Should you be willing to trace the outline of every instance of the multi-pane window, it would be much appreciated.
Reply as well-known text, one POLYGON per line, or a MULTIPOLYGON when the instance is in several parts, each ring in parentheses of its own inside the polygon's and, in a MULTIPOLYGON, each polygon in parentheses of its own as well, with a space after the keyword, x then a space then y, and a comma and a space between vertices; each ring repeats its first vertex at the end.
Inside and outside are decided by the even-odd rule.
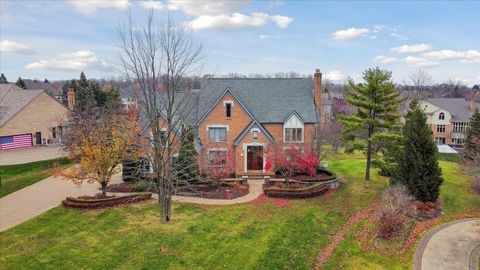
POLYGON ((225 106, 225 112, 226 118, 231 118, 232 114, 232 103, 226 103, 225 106))
POLYGON ((445 118, 445 112, 444 114, 443 112, 439 114, 439 120, 444 120, 445 118))
POLYGON ((285 128, 285 142, 288 143, 301 143, 303 140, 303 135, 302 137, 303 129, 301 128, 285 128))
POLYGON ((468 129, 469 123, 467 122, 454 122, 453 125, 453 132, 458 133, 462 133, 466 132, 467 127, 468 129))
POLYGON ((452 144, 457 145, 464 145, 465 143, 465 139, 463 138, 452 138, 452 144))
POLYGON ((446 128, 445 125, 437 125, 437 133, 445 133, 446 128))
POLYGON ((225 150, 208 150, 208 165, 211 167, 223 167, 226 165, 227 157, 227 151, 225 150))
POLYGON ((441 137, 436 137, 438 138, 435 138, 436 143, 439 145, 444 145, 446 141, 445 138, 441 137))
POLYGON ((227 129, 224 127, 210 127, 208 130, 208 137, 210 142, 219 142, 226 141, 226 137, 227 129))
POLYGON ((161 132, 160 130, 159 136, 159 140, 161 145, 164 146, 166 145, 167 141, 167 131, 163 130, 161 132))

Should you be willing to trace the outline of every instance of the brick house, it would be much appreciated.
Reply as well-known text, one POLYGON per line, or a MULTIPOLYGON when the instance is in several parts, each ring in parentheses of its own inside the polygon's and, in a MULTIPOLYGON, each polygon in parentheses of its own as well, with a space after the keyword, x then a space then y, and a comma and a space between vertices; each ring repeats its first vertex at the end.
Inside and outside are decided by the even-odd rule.
POLYGON ((299 149, 308 150, 315 146, 317 130, 325 119, 321 117, 322 113, 329 112, 331 108, 325 108, 329 103, 321 100, 328 99, 328 94, 322 91, 322 75, 317 68, 313 78, 268 78, 264 79, 242 78, 216 78, 202 79, 198 88, 193 90, 198 94, 194 105, 195 109, 188 118, 188 122, 197 130, 197 142, 200 159, 205 158, 210 166, 219 168, 227 165, 231 161, 231 173, 238 177, 246 175, 255 176, 273 174, 273 171, 265 171, 266 153, 267 148, 272 145, 281 145, 285 148, 289 148, 292 143, 299 149))
POLYGON ((462 98, 430 98, 420 101, 420 108, 424 109, 427 116, 427 123, 432 131, 432 135, 437 143, 437 144, 441 145, 445 144, 456 147, 461 147, 465 142, 465 132, 469 125, 469 123, 475 109, 480 107, 475 98, 470 101, 468 101, 462 98))
POLYGON ((0 84, 0 150, 4 150, 28 147, 44 144, 59 143, 63 134, 64 124, 69 115, 70 110, 42 89, 31 89, 25 90, 12 84, 0 84))

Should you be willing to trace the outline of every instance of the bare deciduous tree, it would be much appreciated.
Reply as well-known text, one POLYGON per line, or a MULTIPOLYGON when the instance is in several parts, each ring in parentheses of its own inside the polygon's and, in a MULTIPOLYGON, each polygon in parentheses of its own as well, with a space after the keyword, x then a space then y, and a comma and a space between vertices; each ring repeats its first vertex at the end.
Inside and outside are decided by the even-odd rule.
POLYGON ((420 100, 429 95, 428 90, 432 83, 432 78, 428 73, 423 70, 419 69, 419 70, 409 75, 409 80, 406 82, 404 82, 405 85, 409 85, 413 87, 411 90, 407 91, 407 94, 410 99, 416 98, 414 99, 420 100))
POLYGON ((136 25, 129 14, 127 21, 119 28, 119 58, 127 78, 131 79, 136 82, 139 106, 141 111, 146 134, 151 138, 147 148, 151 148, 146 157, 151 163, 152 176, 158 196, 158 201, 161 222, 169 222, 171 218, 171 199, 176 177, 173 171, 172 161, 175 152, 179 147, 179 139, 178 135, 181 131, 181 126, 190 119, 195 109, 192 103, 196 96, 194 91, 185 86, 184 79, 194 73, 200 67, 203 59, 202 52, 203 45, 195 39, 192 30, 183 24, 176 24, 170 16, 158 23, 155 19, 152 9, 147 17, 144 25, 136 25))

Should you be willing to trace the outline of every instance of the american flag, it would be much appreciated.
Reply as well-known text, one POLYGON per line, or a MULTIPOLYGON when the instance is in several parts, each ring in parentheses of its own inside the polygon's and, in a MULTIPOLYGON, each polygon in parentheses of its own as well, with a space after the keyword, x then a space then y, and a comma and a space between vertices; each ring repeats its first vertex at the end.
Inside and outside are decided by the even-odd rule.
POLYGON ((14 149, 19 148, 28 147, 32 146, 32 135, 30 134, 21 134, 23 135, 4 136, 0 137, 0 149, 3 150, 14 149))

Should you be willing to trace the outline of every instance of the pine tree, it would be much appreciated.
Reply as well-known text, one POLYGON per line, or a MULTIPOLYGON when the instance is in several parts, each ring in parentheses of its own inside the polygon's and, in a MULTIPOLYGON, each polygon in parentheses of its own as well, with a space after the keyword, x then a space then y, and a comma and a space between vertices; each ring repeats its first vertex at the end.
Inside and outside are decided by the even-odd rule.
POLYGON ((0 78, 0 84, 7 84, 8 83, 7 79, 3 73, 1 73, 0 78))
POLYGON ((403 103, 404 99, 399 98, 400 92, 396 90, 391 79, 392 75, 390 71, 380 69, 376 68, 366 70, 363 74, 364 84, 355 84, 350 78, 349 86, 344 88, 348 94, 347 102, 359 109, 356 114, 345 116, 340 116, 341 121, 345 127, 343 134, 344 138, 351 140, 360 140, 360 144, 356 143, 353 145, 357 148, 366 149, 367 158, 365 180, 370 180, 370 174, 371 160, 373 152, 373 144, 381 140, 387 140, 393 137, 399 137, 392 132, 400 129, 399 120, 401 115, 397 113, 399 106, 403 103))
POLYGON ((16 86, 20 87, 21 88, 26 89, 26 86, 24 82, 21 78, 22 77, 19 77, 16 82, 16 86))
POLYGON ((466 140, 465 145, 463 151, 463 158, 466 159, 473 159, 473 158, 476 154, 480 153, 480 112, 478 108, 477 108, 470 120, 470 124, 466 134, 466 140))
POLYGON ((77 89, 75 89, 75 102, 76 110, 87 111, 92 108, 97 107, 97 103, 90 83, 87 79, 83 71, 82 71, 80 75, 80 79, 76 81, 77 83, 76 82, 77 89))
POLYGON ((46 77, 44 80, 44 83, 49 83, 49 81, 46 77))
POLYGON ((443 181, 442 173, 438 163, 438 150, 427 123, 427 119, 425 115, 418 106, 418 102, 413 101, 406 116, 406 120, 404 129, 403 150, 399 156, 398 165, 393 174, 391 180, 391 184, 400 183, 407 187, 409 191, 416 199, 426 202, 435 202, 439 195, 440 186, 443 181))
POLYGON ((188 126, 184 126, 182 130, 181 137, 181 145, 179 151, 179 155, 177 161, 174 165, 175 170, 178 180, 184 182, 193 182, 197 181, 198 174, 197 157, 197 153, 195 149, 194 141, 195 135, 193 128, 188 126))

